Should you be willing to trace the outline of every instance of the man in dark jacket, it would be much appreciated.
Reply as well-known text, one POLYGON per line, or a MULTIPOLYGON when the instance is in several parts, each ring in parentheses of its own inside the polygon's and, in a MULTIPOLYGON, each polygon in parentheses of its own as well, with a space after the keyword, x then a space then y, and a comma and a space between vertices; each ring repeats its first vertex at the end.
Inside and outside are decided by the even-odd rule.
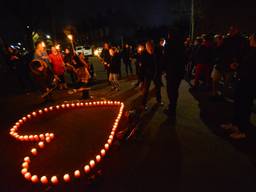
POLYGON ((238 77, 239 79, 236 86, 235 91, 234 114, 232 123, 222 125, 222 127, 226 129, 230 129, 234 132, 229 136, 233 139, 237 139, 237 140, 246 138, 248 130, 250 126, 250 118, 253 104, 253 100, 256 96, 256 90, 254 86, 256 82, 256 78, 255 74, 256 68, 256 36, 255 34, 250 37, 249 42, 250 45, 246 52, 237 69, 238 73, 238 77))
POLYGON ((159 82, 157 78, 160 75, 156 73, 159 73, 157 57, 156 53, 154 49, 154 46, 152 41, 148 41, 146 44, 146 50, 143 54, 142 59, 142 71, 144 78, 144 84, 143 99, 142 103, 144 108, 147 109, 147 102, 148 98, 149 90, 152 80, 154 81, 156 92, 156 98, 158 103, 161 104, 162 104, 161 97, 161 82, 159 82))
POLYGON ((110 70, 109 68, 110 64, 109 66, 111 55, 110 57, 109 51, 110 47, 108 43, 104 43, 104 47, 101 53, 100 58, 100 59, 102 62, 106 71, 107 71, 107 78, 109 79, 110 70))
POLYGON ((130 74, 133 74, 133 70, 131 64, 131 57, 132 55, 130 47, 128 44, 126 44, 123 50, 122 55, 123 61, 125 65, 125 68, 127 76, 128 76, 128 71, 129 73, 128 69, 129 71, 130 69, 130 74))
POLYGON ((184 76, 185 66, 185 49, 182 38, 180 38, 177 34, 173 33, 169 33, 168 38, 168 39, 165 50, 166 59, 166 63, 164 68, 166 73, 167 88, 167 92, 169 100, 169 105, 168 109, 165 110, 165 112, 168 116, 175 117, 176 115, 176 110, 178 95, 179 88, 181 81, 182 80, 184 76))

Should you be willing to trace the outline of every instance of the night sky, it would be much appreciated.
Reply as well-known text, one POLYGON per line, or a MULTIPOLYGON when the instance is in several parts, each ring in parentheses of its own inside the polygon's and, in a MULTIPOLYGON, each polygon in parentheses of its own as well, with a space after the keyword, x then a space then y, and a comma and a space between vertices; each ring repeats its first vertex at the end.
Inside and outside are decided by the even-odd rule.
MULTIPOLYGON (((89 18, 94 17, 107 11, 121 12, 126 15, 139 26, 151 26, 170 25, 179 15, 189 14, 189 8, 190 0, 106 0, 100 0, 94 1, 90 0, 42 0, 38 1, 32 0, 2 0, 0 8, 0 21, 1 25, 0 34, 6 38, 11 39, 19 39, 25 29, 26 24, 37 23, 37 27, 41 28, 45 31, 51 27, 48 25, 55 25, 59 28, 62 28, 66 25, 74 25, 82 22, 89 18), (52 17, 54 17, 54 24, 52 21, 52 17)), ((200 9, 200 13, 204 14, 205 26, 215 29, 212 25, 219 25, 219 28, 223 30, 224 26, 233 23, 237 23, 238 25, 249 26, 248 30, 252 29, 256 18, 256 11, 255 1, 251 0, 236 1, 226 0, 222 1, 218 0, 194 0, 200 9)), ((241 28, 243 28, 247 30, 246 26, 241 28)), ((122 22, 121 17, 119 22, 122 22)))

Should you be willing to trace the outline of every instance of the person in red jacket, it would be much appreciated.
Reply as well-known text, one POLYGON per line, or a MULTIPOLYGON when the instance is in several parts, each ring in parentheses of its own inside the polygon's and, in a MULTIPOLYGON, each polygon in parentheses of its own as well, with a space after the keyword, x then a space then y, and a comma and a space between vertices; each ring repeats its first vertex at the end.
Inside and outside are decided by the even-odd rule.
POLYGON ((66 85, 64 76, 65 70, 65 66, 64 61, 61 54, 57 51, 56 47, 52 46, 54 47, 51 47, 51 54, 49 56, 50 62, 52 63, 53 69, 54 74, 58 76, 60 80, 59 88, 62 89, 67 89, 67 83, 66 85))

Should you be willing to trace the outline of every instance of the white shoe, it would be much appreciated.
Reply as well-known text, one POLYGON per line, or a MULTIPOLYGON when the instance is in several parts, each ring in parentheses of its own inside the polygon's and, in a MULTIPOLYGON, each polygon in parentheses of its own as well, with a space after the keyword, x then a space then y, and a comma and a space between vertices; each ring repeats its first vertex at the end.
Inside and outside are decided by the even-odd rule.
POLYGON ((246 134, 239 131, 237 131, 233 133, 230 135, 230 138, 237 140, 245 139, 246 138, 246 134))

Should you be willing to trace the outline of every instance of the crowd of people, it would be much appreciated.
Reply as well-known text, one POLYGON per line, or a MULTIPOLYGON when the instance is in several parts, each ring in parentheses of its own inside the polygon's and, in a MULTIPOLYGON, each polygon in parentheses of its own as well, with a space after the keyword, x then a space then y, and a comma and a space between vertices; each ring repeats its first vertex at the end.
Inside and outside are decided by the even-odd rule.
MULTIPOLYGON (((210 100, 215 102, 226 99, 230 97, 229 91, 231 86, 234 91, 234 116, 233 121, 227 124, 219 125, 223 128, 232 131, 230 137, 234 139, 241 139, 246 138, 250 123, 251 110, 256 91, 253 85, 256 81, 256 77, 254 73, 256 70, 256 35, 253 34, 248 37, 244 37, 240 32, 238 28, 233 26, 226 35, 205 35, 199 36, 193 41, 189 38, 184 38, 178 30, 171 30, 166 38, 162 38, 158 41, 147 40, 132 47, 126 43, 122 49, 104 42, 102 53, 97 57, 102 63, 106 71, 108 81, 112 91, 120 91, 120 84, 119 80, 122 75, 121 65, 124 64, 126 75, 133 75, 134 69, 136 69, 137 81, 135 85, 140 87, 142 91, 142 96, 141 107, 144 111, 148 109, 147 103, 151 84, 154 82, 156 102, 161 106, 165 105, 162 101, 161 90, 166 83, 166 90, 169 101, 168 108, 164 110, 165 114, 175 119, 179 90, 182 79, 187 80, 191 85, 193 91, 205 91, 210 93, 210 100)), ((60 89, 69 89, 64 74, 68 73, 72 83, 80 86, 88 86, 94 75, 93 65, 89 63, 88 59, 82 53, 77 54, 73 49, 65 48, 63 54, 57 46, 52 46, 50 52, 47 51, 43 42, 36 42, 33 59, 28 65, 33 77, 45 96, 53 89, 57 87, 60 89)), ((19 56, 10 49, 9 60, 13 63, 18 61, 19 56)), ((72 94, 76 89, 73 89, 68 91, 72 94)))

